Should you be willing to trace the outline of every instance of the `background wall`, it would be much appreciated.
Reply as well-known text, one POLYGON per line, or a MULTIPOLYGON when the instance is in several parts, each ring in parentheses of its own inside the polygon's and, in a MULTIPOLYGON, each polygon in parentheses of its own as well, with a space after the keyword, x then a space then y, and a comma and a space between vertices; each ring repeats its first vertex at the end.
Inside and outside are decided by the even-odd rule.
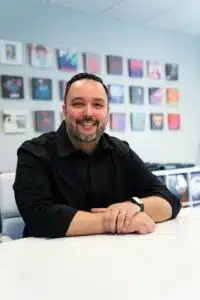
MULTIPOLYGON (((199 61, 200 40, 196 37, 176 34, 171 32, 154 30, 149 28, 134 27, 130 24, 106 19, 97 19, 89 15, 52 6, 47 11, 45 6, 38 6, 35 0, 35 4, 27 3, 20 7, 8 1, 0 4, 0 39, 14 40, 15 41, 40 43, 53 48, 72 48, 79 52, 92 52, 102 54, 102 76, 106 83, 138 84, 142 83, 145 87, 154 85, 155 81, 146 78, 141 81, 128 78, 126 59, 131 58, 140 58, 146 60, 158 60, 162 63, 170 62, 179 63, 179 81, 176 85, 180 90, 181 100, 178 108, 160 109, 165 112, 180 112, 182 116, 182 130, 175 132, 170 132, 166 129, 160 132, 153 132, 148 129, 144 132, 133 132, 129 130, 124 134, 114 134, 128 141, 134 150, 146 161, 177 162, 194 162, 197 154, 197 145, 200 139, 198 127, 200 123, 200 103, 199 99, 200 91, 199 80, 200 76, 199 61), (106 75, 104 57, 108 54, 124 56, 124 77, 106 75)), ((0 109, 12 108, 21 109, 57 109, 56 127, 59 125, 59 113, 62 103, 59 99, 57 79, 69 79, 71 74, 60 72, 55 68, 51 71, 32 68, 27 63, 26 47, 24 50, 24 67, 16 67, 0 65, 0 74, 24 75, 25 79, 25 100, 16 102, 0 99, 0 109), (30 98, 28 77, 41 76, 51 78, 55 81, 54 96, 54 102, 34 102, 30 98)), ((16 150, 23 141, 34 136, 30 119, 28 133, 24 135, 6 135, 0 132, 0 171, 7 171, 14 170, 16 165, 16 150)), ((128 89, 127 87, 126 105, 114 106, 111 111, 133 112, 140 109, 128 103, 128 89)), ((150 106, 146 106, 146 111, 161 111, 150 106)), ((167 85, 161 80, 158 84, 162 86, 167 85)), ((79 65, 82 71, 82 61, 80 60, 79 65)))

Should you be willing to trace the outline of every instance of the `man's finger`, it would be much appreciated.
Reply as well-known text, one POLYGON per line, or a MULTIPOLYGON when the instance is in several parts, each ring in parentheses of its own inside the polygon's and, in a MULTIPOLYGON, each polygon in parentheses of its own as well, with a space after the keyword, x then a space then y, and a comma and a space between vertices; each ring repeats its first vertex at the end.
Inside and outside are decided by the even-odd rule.
POLYGON ((132 232, 131 231, 131 230, 133 219, 139 212, 127 212, 126 218, 125 221, 123 228, 123 232, 126 233, 132 232))
POLYGON ((117 231, 118 233, 122 233, 123 232, 124 224, 126 220, 126 213, 127 215, 126 211, 123 211, 119 213, 117 221, 117 231))
POLYGON ((93 208, 92 207, 91 212, 96 213, 100 213, 105 212, 108 210, 105 208, 93 208))
POLYGON ((119 213, 119 211, 115 210, 117 211, 110 211, 109 214, 109 218, 108 223, 109 231, 112 233, 116 233, 116 229, 117 221, 119 213))

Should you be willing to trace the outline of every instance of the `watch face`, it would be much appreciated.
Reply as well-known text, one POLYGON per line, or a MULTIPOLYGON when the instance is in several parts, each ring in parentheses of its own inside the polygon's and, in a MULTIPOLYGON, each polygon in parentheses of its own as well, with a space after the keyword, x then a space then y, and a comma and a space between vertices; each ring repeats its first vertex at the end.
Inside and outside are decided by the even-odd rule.
POLYGON ((139 204, 143 204, 143 202, 140 198, 136 197, 133 197, 133 200, 139 204))

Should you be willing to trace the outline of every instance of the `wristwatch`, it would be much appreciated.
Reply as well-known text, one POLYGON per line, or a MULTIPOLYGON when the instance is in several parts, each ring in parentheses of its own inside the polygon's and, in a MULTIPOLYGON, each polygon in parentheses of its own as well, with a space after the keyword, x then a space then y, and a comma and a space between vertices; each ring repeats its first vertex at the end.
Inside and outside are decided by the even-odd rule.
POLYGON ((144 210, 144 204, 143 200, 137 197, 132 197, 132 203, 138 205, 140 209, 141 212, 145 211, 144 210))

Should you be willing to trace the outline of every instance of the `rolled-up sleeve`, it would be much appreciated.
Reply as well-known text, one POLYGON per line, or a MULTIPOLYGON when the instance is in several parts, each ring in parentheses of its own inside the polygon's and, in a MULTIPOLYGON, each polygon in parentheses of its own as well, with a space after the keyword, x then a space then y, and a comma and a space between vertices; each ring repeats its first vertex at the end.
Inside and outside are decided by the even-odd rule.
POLYGON ((18 153, 18 158, 15 181, 13 187, 17 206, 26 226, 29 235, 37 237, 55 238, 60 237, 64 237, 69 226, 77 210, 65 204, 58 204, 55 200, 52 191, 51 183, 49 177, 48 170, 45 166, 45 163, 28 151, 22 148, 19 148, 18 153))

